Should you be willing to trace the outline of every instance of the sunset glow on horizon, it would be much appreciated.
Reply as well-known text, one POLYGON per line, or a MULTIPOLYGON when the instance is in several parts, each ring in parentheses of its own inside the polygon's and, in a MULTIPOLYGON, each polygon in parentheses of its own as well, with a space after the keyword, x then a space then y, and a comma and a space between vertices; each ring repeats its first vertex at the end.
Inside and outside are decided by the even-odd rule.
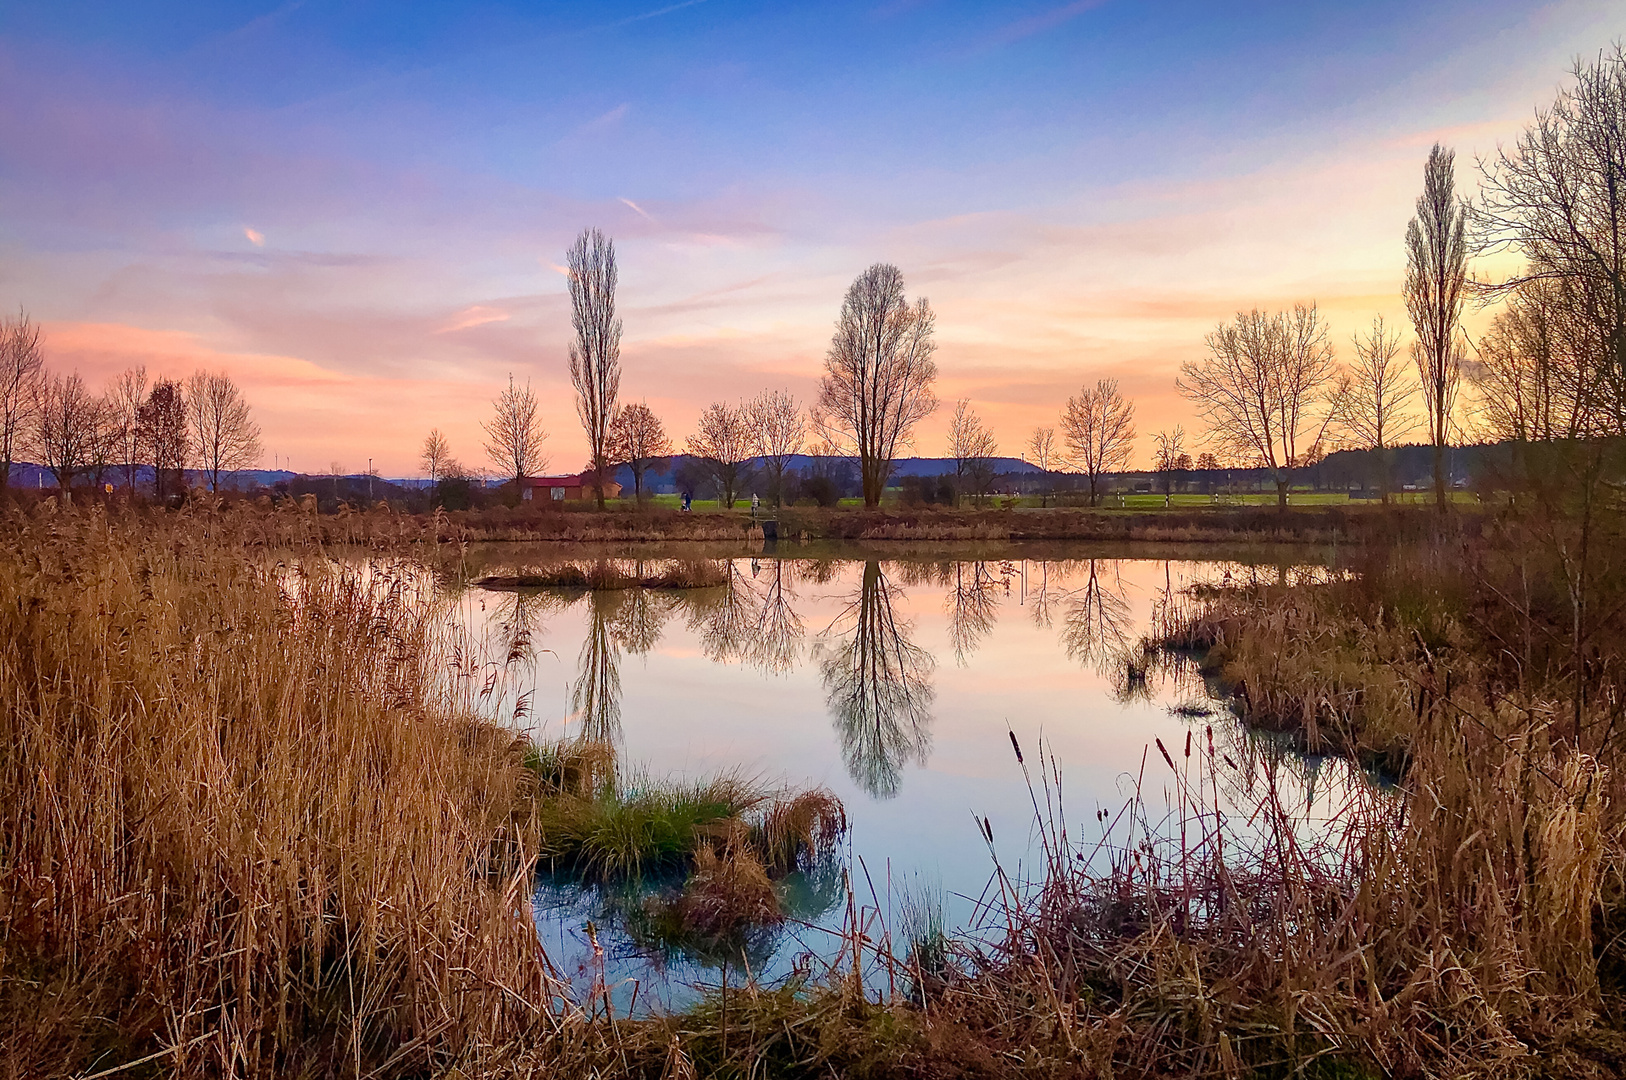
MULTIPOLYGON (((47 364, 101 387, 131 364, 173 376, 223 368, 241 384, 264 430, 265 466, 414 475, 424 433, 439 427, 463 462, 484 464, 481 424, 510 375, 541 393, 552 469, 580 469, 588 453, 569 386, 564 251, 584 226, 612 235, 621 260, 622 400, 648 402, 679 444, 707 403, 781 387, 810 402, 845 288, 870 263, 891 261, 937 312, 940 400, 969 397, 1012 457, 1084 382, 1116 377, 1137 404, 1141 463, 1156 428, 1198 424, 1173 385, 1180 362, 1202 356, 1204 334, 1239 310, 1315 301, 1329 317, 1339 350, 1378 313, 1404 327, 1402 239, 1431 143, 1455 148, 1463 194, 1472 195, 1476 158, 1514 140, 1538 106, 1549 105, 1576 55, 1592 56, 1621 32, 1618 6, 1601 2, 1269 5, 1222 12, 1208 5, 1038 2, 991 6, 918 0, 762 7, 718 0, 640 4, 331 7, 295 3, 37 5, 0 14, 0 308, 25 310, 43 325, 47 364)), ((941 456, 949 407, 922 424, 913 453, 941 456)))

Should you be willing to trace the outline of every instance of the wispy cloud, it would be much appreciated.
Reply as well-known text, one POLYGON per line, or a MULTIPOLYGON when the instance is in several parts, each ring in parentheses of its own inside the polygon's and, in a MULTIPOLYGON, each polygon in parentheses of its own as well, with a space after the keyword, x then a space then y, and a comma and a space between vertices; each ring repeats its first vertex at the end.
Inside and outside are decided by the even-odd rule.
POLYGON ((460 312, 450 321, 435 332, 440 334, 451 333, 491 323, 508 321, 512 314, 499 308, 483 305, 473 305, 460 312))
POLYGON ((304 5, 304 0, 291 0, 273 11, 260 15, 233 29, 203 43, 203 48, 225 45, 244 40, 272 27, 281 22, 304 5))
POLYGON ((577 130, 577 134, 595 132, 605 130, 613 127, 620 123, 630 112, 630 103, 624 102, 581 125, 577 130))
POLYGON ((625 197, 618 197, 619 201, 647 220, 655 222, 654 217, 647 212, 634 201, 625 197))
POLYGON ((610 28, 627 25, 666 15, 684 9, 692 7, 705 2, 705 0, 682 0, 682 2, 665 6, 658 9, 627 17, 608 24, 610 28))
POLYGON ((264 234, 250 227, 245 227, 243 231, 246 239, 251 243, 257 247, 264 247, 265 243, 265 239, 264 234))
POLYGON ((1109 0, 1072 0, 1074 1, 1008 24, 993 34, 993 40, 999 43, 1009 43, 1053 29, 1091 10, 1103 6, 1109 0))

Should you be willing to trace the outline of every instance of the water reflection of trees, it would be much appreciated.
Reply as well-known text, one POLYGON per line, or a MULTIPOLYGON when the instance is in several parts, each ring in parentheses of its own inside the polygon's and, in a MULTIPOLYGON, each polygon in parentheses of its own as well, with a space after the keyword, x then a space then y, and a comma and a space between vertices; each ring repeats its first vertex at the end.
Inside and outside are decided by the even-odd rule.
POLYGON ((1105 566, 1101 560, 1088 560, 1084 573, 1084 583, 1069 592, 1063 605, 1063 620, 1060 636, 1069 656, 1082 664, 1092 665, 1104 675, 1128 663, 1131 658, 1131 631, 1133 627, 1133 611, 1115 561, 1105 566))
POLYGON ((903 766, 912 760, 923 764, 930 750, 931 709, 935 692, 930 680, 935 664, 931 654, 909 640, 910 624, 897 618, 891 587, 877 560, 865 562, 859 589, 825 632, 815 651, 848 773, 863 790, 876 797, 891 797, 899 790, 903 766))
POLYGON ((609 630, 613 640, 629 653, 636 655, 646 654, 659 642, 666 621, 671 615, 673 604, 670 594, 644 588, 617 590, 609 619, 609 630))
POLYGON ((734 560, 727 560, 723 563, 724 583, 717 587, 690 591, 686 596, 688 626, 696 632, 704 657, 716 663, 730 663, 740 658, 749 644, 755 621, 750 588, 743 582, 734 560))
POLYGON ((972 563, 956 562, 947 582, 948 631, 958 664, 963 667, 993 627, 997 617, 1000 596, 1008 591, 1008 575, 996 576, 987 562, 979 561, 972 563))
POLYGON ((805 632, 804 624, 791 603, 795 596, 789 589, 791 568, 785 560, 775 559, 757 587, 756 619, 746 659, 762 670, 775 674, 783 674, 793 669, 800 655, 805 632))
POLYGON ((571 688, 571 708, 580 725, 580 736, 596 741, 613 742, 619 738, 621 727, 620 645, 612 632, 618 606, 625 602, 624 589, 613 592, 597 591, 587 593, 587 625, 577 664, 577 676, 571 688))

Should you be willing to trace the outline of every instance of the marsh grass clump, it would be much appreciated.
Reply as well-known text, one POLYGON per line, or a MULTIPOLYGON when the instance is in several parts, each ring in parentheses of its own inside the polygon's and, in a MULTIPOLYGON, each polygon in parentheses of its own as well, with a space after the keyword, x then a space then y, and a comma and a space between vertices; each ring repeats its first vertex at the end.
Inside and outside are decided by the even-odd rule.
POLYGON ((537 802, 541 857, 555 869, 567 869, 587 879, 600 881, 681 867, 687 864, 708 838, 725 834, 732 825, 768 798, 736 775, 727 775, 699 783, 656 783, 643 778, 621 783, 612 780, 577 796, 553 792, 537 802))
MULTIPOLYGON (((697 783, 659 782, 642 775, 619 781, 612 773, 590 787, 563 785, 539 788, 537 814, 543 866, 605 892, 608 910, 618 913, 632 937, 659 952, 685 951, 700 956, 750 955, 753 945, 784 921, 797 899, 787 877, 814 872, 830 860, 848 825, 842 804, 826 789, 796 791, 767 789, 732 773, 697 783), (646 895, 640 889, 648 883, 657 887, 646 895)), ((584 751, 566 744, 541 752, 548 759, 582 756, 584 751)), ((585 751, 587 756, 603 761, 601 753, 585 751)))
MULTIPOLYGON (((566 869, 594 882, 668 871, 690 865, 705 852, 746 855, 776 875, 787 874, 829 852, 846 830, 845 812, 836 796, 821 788, 797 792, 764 788, 733 772, 699 782, 660 782, 643 775, 620 779, 612 772, 597 771, 590 784, 578 779, 571 786, 543 788, 536 805, 541 857, 555 870, 566 869)), ((604 750, 566 744, 538 752, 541 759, 606 761, 604 750)), ((576 777, 590 775, 577 765, 576 777)), ((560 776, 570 769, 556 766, 560 776)))

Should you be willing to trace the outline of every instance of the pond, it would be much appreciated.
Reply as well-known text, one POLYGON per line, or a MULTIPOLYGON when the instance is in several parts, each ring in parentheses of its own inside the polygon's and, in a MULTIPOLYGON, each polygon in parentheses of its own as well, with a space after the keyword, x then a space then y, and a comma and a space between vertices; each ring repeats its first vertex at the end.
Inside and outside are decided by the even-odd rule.
MULTIPOLYGON (((1116 810, 1139 791, 1151 802, 1165 797, 1171 773, 1156 748, 1158 739, 1175 755, 1210 726, 1242 754, 1291 761, 1281 785, 1304 823, 1325 820, 1357 778, 1341 762, 1299 758, 1264 739, 1247 736, 1189 662, 1143 650, 1140 640, 1198 584, 1327 572, 1326 563, 1297 552, 1273 560, 1147 558, 1126 547, 1103 557, 1090 550, 881 552, 856 548, 781 549, 708 560, 724 584, 707 588, 587 590, 452 588, 456 617, 487 654, 514 660, 490 707, 543 740, 585 734, 615 742, 621 759, 659 776, 699 778, 730 771, 797 787, 826 786, 844 802, 851 825, 840 865, 783 886, 794 919, 730 958, 648 949, 625 926, 626 902, 570 882, 541 881, 533 910, 551 961, 585 986, 604 977, 624 1007, 681 1005, 696 984, 752 977, 769 982, 836 952, 849 909, 868 913, 873 933, 896 926, 903 897, 939 896, 950 929, 974 929, 994 869, 983 820, 1002 866, 1013 878, 1037 872, 1035 799, 1011 746, 1014 733, 1033 769, 1041 740, 1064 779, 1067 817, 1085 829, 1098 809, 1116 810)), ((491 545, 471 552, 462 578, 586 559, 611 559, 637 577, 666 559, 705 559, 706 553, 491 545)))

